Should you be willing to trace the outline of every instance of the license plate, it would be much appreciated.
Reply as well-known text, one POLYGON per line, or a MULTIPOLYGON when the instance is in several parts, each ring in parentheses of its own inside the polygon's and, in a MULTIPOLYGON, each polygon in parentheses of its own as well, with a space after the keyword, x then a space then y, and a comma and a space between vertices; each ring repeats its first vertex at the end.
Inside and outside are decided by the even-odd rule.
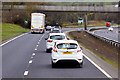
POLYGON ((63 54, 72 54, 72 52, 63 52, 63 54))
POLYGON ((38 29, 35 31, 40 31, 38 29))

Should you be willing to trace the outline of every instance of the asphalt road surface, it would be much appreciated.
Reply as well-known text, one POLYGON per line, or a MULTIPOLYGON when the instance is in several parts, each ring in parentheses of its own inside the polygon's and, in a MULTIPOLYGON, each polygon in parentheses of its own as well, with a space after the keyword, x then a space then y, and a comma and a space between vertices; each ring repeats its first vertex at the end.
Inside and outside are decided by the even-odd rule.
MULTIPOLYGON (((48 32, 44 33, 46 34, 33 34, 29 33, 10 42, 3 46, 2 47, 2 78, 107 78, 104 74, 89 61, 85 58, 84 59, 84 64, 83 68, 77 68, 73 66, 67 66, 61 65, 57 68, 52 68, 51 65, 51 54, 45 52, 46 46, 45 38, 48 36, 48 32)), ((72 30, 74 29, 64 29, 63 32, 66 31, 72 30)), ((78 30, 77 28, 76 30, 78 30)))
POLYGON ((112 40, 119 41, 120 39, 119 40, 120 33, 118 33, 118 29, 114 29, 113 31, 109 31, 106 29, 100 29, 102 30, 98 30, 94 31, 94 35, 95 34, 102 37, 112 40))

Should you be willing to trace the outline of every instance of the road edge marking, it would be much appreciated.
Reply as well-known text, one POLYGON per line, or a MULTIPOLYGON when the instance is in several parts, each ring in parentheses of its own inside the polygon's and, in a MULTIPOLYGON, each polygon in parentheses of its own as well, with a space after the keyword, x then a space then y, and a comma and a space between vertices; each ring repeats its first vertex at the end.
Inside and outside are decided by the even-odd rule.
POLYGON ((25 33, 23 34, 22 34, 13 38, 2 44, 0 46, 1 47, 14 40, 27 34, 29 33, 25 33))
POLYGON ((109 78, 113 78, 105 71, 93 61, 88 57, 84 54, 83 54, 86 59, 88 60, 96 67, 104 74, 109 78))

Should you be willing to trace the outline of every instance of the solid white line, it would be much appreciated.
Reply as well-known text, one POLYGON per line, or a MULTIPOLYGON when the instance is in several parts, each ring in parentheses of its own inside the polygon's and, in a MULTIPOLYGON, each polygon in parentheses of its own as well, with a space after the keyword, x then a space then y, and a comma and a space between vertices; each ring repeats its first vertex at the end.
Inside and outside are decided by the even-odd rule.
POLYGON ((35 54, 36 53, 31 54, 34 56, 35 54))
POLYGON ((0 45, 0 47, 1 47, 10 42, 24 35, 28 34, 29 33, 26 33, 22 34, 10 40, 9 40, 6 42, 0 45))
POLYGON ((32 62, 32 60, 30 60, 29 63, 30 65, 32 62))
POLYGON ((109 78, 113 78, 99 66, 89 58, 84 54, 83 54, 86 58, 87 59, 96 67, 109 78))
POLYGON ((27 76, 29 72, 30 71, 25 71, 24 74, 24 76, 27 76))

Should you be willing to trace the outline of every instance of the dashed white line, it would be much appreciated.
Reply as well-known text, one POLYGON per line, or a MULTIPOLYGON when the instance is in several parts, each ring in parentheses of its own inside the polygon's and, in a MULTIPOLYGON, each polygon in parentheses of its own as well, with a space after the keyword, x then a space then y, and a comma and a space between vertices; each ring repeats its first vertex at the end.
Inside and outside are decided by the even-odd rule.
POLYGON ((38 48, 38 45, 37 46, 38 48))
POLYGON ((37 48, 34 49, 37 50, 37 48))
POLYGON ((30 71, 25 71, 24 74, 24 76, 27 76, 29 72, 30 71))
POLYGON ((33 57, 32 55, 31 60, 33 57))
POLYGON ((38 43, 39 45, 39 42, 38 43))
POLYGON ((34 56, 35 54, 36 53, 31 54, 34 56))
POLYGON ((32 62, 32 60, 30 60, 29 63, 30 65, 32 62))

